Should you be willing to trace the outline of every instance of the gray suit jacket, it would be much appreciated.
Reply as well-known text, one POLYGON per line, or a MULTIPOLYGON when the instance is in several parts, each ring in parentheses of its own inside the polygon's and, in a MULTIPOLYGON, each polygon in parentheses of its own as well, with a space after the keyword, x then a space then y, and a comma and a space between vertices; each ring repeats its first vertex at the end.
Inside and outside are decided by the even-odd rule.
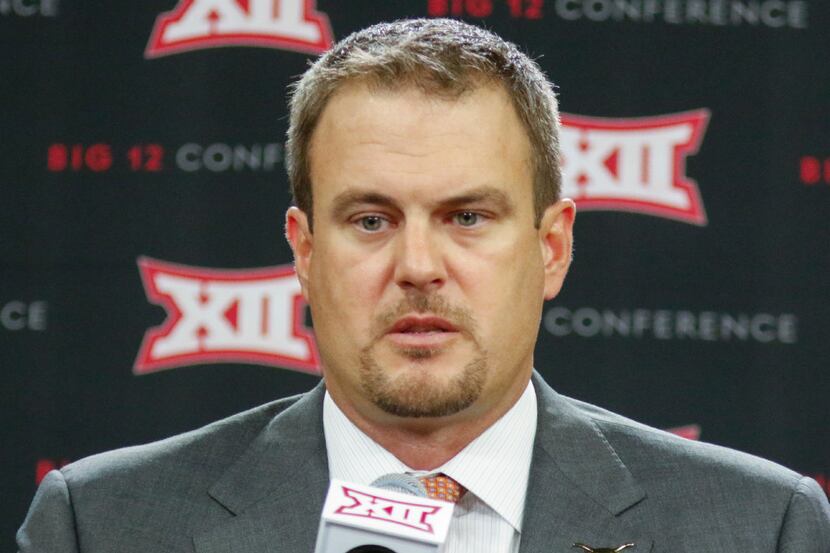
MULTIPOLYGON (((43 481, 17 538, 21 553, 142 553, 183 552, 214 553, 313 552, 319 517, 329 481, 322 426, 322 384, 308 394, 280 400, 218 422, 198 430, 155 443, 96 455, 50 473, 43 481)), ((520 549, 522 553, 566 553, 576 541, 596 547, 614 547, 634 541, 633 553, 730 553, 830 553, 830 505, 816 482, 761 459, 720 447, 684 440, 583 403, 559 395, 534 374, 539 414, 520 549)))

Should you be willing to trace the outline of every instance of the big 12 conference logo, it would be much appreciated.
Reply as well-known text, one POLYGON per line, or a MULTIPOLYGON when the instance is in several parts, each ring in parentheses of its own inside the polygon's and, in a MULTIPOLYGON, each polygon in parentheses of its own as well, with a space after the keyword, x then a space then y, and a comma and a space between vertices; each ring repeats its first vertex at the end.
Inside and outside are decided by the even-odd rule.
MULTIPOLYGON (((442 508, 433 504, 423 504, 413 501, 404 501, 363 492, 342 485, 342 495, 353 502, 348 505, 342 505, 336 510, 335 514, 367 518, 400 525, 431 534, 435 533, 429 518, 442 508)), ((413 500, 418 498, 413 495, 413 500)))
POLYGON ((707 109, 687 112, 653 117, 614 119, 562 114, 561 142, 563 158, 563 193, 574 199, 581 210, 611 210, 635 212, 667 218, 703 226, 708 223, 697 184, 685 175, 685 160, 687 156, 696 153, 702 140, 710 115, 707 109))
POLYGON ((266 47, 312 53, 320 53, 328 49, 333 43, 333 35, 328 18, 324 13, 316 11, 316 0, 180 0, 176 8, 157 17, 144 57, 151 58, 184 51, 223 46, 249 46, 266 47))
POLYGON ((224 270, 184 266, 141 257, 138 264, 147 297, 153 303, 163 306, 169 316, 161 325, 146 332, 134 365, 134 374, 144 374, 164 369, 201 363, 234 362, 273 365, 317 374, 319 358, 311 331, 304 326, 305 304, 293 268, 289 265, 258 269, 224 270))

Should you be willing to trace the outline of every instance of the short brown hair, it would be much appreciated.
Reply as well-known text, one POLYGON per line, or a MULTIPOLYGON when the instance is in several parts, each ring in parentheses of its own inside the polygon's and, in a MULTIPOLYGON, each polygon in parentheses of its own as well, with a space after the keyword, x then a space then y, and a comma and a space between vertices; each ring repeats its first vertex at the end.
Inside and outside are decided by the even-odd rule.
POLYGON ((558 107, 553 87, 537 64, 515 46, 489 31, 453 19, 412 19, 377 24, 349 35, 320 57, 291 88, 290 121, 286 146, 286 162, 294 203, 308 215, 311 226, 313 205, 309 154, 312 135, 328 100, 337 89, 347 81, 364 80, 375 86, 390 89, 413 85, 426 93, 455 98, 488 82, 504 85, 528 134, 532 150, 535 221, 538 225, 544 210, 559 198, 561 181, 558 107))

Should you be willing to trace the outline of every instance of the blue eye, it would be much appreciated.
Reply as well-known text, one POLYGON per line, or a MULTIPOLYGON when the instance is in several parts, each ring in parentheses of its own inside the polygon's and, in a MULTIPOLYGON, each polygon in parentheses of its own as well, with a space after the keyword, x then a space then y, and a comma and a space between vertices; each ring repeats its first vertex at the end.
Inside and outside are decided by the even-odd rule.
POLYGON ((466 227, 470 227, 474 226, 479 222, 480 216, 478 213, 472 212, 461 212, 454 215, 455 221, 461 226, 466 227))
POLYGON ((371 215, 369 216, 361 217, 359 221, 361 228, 366 231, 373 232, 383 229, 382 228, 384 220, 380 217, 375 215, 371 215))

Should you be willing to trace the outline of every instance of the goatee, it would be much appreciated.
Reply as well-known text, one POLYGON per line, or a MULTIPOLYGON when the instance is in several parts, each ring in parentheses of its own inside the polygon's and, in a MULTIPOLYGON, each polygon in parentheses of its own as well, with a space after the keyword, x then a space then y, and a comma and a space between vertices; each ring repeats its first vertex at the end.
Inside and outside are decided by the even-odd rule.
POLYGON ((367 396, 374 404, 387 413, 402 417, 416 418, 449 416, 470 407, 481 395, 488 370, 487 358, 476 336, 474 320, 466 309, 451 306, 445 299, 439 296, 418 295, 403 300, 394 308, 379 316, 374 326, 374 340, 361 351, 360 360, 361 384, 367 396), (413 348, 399 349, 396 353, 412 365, 394 376, 379 364, 375 356, 377 345, 396 320, 414 311, 420 313, 429 313, 448 320, 473 343, 477 354, 456 374, 446 378, 439 367, 419 368, 418 365, 440 354, 441 349, 413 348))

